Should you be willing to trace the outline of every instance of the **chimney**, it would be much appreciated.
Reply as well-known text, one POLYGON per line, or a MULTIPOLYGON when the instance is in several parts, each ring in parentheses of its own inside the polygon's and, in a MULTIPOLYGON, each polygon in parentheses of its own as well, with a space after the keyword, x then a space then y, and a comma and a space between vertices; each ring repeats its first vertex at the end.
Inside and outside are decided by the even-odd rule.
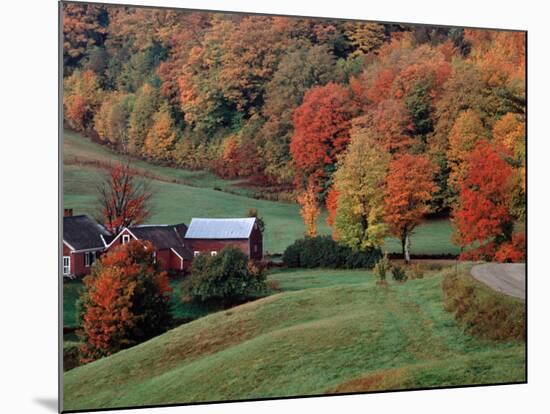
POLYGON ((65 208, 64 211, 64 217, 68 217, 73 216, 73 209, 71 208, 65 208))

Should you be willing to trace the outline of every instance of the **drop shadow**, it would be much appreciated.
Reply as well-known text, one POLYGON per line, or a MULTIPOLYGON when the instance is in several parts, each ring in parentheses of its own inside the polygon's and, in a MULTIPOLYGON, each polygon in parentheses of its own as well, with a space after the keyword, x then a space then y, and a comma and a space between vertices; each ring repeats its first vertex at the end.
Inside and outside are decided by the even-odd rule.
POLYGON ((57 398, 34 398, 34 402, 39 405, 53 412, 58 412, 58 402, 57 398))

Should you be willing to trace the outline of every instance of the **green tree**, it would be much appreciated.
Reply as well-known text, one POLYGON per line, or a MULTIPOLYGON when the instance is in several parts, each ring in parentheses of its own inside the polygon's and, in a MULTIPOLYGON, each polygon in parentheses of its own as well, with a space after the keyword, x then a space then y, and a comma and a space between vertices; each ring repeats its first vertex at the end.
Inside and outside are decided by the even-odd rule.
POLYGON ((184 282, 182 286, 182 300, 193 300, 227 306, 246 299, 254 294, 264 291, 266 287, 266 276, 262 267, 248 260, 247 256, 239 249, 232 247, 228 247, 219 252, 216 256, 200 255, 194 259, 191 274, 184 282))

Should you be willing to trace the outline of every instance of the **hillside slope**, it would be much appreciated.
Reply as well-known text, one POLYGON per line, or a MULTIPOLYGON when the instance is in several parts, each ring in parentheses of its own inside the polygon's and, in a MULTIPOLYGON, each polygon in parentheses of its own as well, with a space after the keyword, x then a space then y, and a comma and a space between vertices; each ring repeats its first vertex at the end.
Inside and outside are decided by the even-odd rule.
MULTIPOLYGON (((238 181, 224 180, 208 172, 200 171, 191 171, 150 164, 141 160, 134 160, 131 165, 134 170, 149 177, 155 193, 153 205, 153 214, 148 222, 171 224, 181 222, 188 223, 191 217, 231 217, 244 215, 249 208, 256 208, 267 224, 264 239, 264 250, 271 253, 282 253, 287 246, 304 235, 304 226, 296 204, 255 199, 248 197, 250 191, 243 187, 238 186, 238 181)), ((64 130, 64 162, 63 193, 65 206, 73 208, 75 213, 93 215, 97 208, 95 201, 98 183, 103 176, 106 167, 120 160, 120 156, 105 146, 93 142, 80 134, 64 130)), ((412 252, 416 254, 432 254, 459 253, 458 248, 451 243, 452 230, 448 220, 438 220, 424 223, 417 229, 412 237, 412 252)), ((385 247, 389 252, 401 252, 401 245, 395 238, 388 238, 385 247)), ((318 230, 320 234, 330 234, 330 229, 325 221, 326 213, 318 221, 318 230)))
POLYGON ((476 339, 463 333, 450 314, 443 310, 440 276, 385 287, 375 285, 372 278, 365 282, 281 293, 223 312, 216 313, 179 327, 140 345, 65 373, 65 410, 195 402, 387 389, 521 381, 525 379, 523 342, 493 343, 476 339))

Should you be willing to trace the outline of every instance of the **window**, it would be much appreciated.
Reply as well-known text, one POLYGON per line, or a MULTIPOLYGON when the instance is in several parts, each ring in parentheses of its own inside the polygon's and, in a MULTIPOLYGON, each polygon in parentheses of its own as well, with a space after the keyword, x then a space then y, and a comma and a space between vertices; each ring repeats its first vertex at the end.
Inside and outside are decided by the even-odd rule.
POLYGON ((63 275, 65 276, 70 274, 70 256, 63 256, 63 275))
POLYGON ((258 250, 258 247, 255 243, 254 248, 254 252, 255 254, 258 250))
POLYGON ((155 264, 157 261, 157 253, 155 250, 153 253, 153 260, 155 264))
POLYGON ((217 251, 211 251, 211 256, 217 256, 217 251))
POLYGON ((194 257, 196 257, 200 255, 200 251, 194 251, 194 257))
POLYGON ((90 267, 91 263, 91 252, 86 252, 85 255, 85 265, 86 267, 90 267))
POLYGON ((126 244, 129 243, 130 239, 130 236, 126 234, 125 233, 122 237, 122 244, 126 244))

